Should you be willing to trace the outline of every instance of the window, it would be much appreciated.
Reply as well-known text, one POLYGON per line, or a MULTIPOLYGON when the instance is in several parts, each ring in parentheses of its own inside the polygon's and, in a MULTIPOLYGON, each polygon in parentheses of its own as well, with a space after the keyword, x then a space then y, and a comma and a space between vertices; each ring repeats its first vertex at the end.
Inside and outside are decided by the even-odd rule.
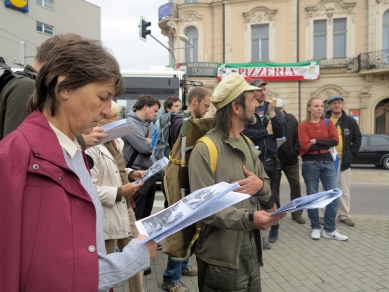
POLYGON ((185 30, 185 34, 189 40, 189 42, 192 46, 188 45, 190 44, 185 44, 186 47, 189 47, 185 49, 185 62, 198 62, 198 32, 197 28, 193 27, 189 27, 185 30))
POLYGON ((345 18, 342 18, 338 19, 334 19, 333 22, 333 58, 342 58, 346 57, 346 53, 347 31, 347 19, 345 18))
POLYGON ((198 0, 185 0, 185 3, 198 3, 198 0))
POLYGON ((269 24, 263 24, 261 25, 253 25, 251 30, 252 54, 252 62, 261 61, 268 61, 269 59, 269 24))
POLYGON ((54 2, 51 0, 36 0, 37 5, 41 6, 48 9, 53 10, 54 8, 54 2))
POLYGON ((361 147, 366 147, 367 145, 367 140, 366 136, 362 136, 361 143, 361 147))
POLYGON ((383 15, 383 26, 382 43, 382 50, 386 50, 389 49, 389 8, 383 15))
POLYGON ((37 31, 43 33, 50 35, 53 35, 54 33, 54 27, 49 25, 38 22, 37 23, 37 31))
POLYGON ((314 38, 314 48, 313 57, 319 59, 326 58, 326 41, 327 35, 326 37, 327 30, 326 32, 327 21, 325 20, 315 20, 314 23, 314 34, 313 32, 314 38))
POLYGON ((370 142, 371 146, 389 146, 389 142, 386 138, 377 136, 371 136, 370 138, 370 142))

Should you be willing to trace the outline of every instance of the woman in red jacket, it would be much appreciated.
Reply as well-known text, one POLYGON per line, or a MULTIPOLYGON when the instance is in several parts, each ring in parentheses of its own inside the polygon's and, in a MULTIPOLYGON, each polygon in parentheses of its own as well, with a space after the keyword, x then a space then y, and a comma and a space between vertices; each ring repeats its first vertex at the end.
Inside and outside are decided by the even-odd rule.
MULTIPOLYGON (((338 187, 336 170, 335 169, 333 159, 328 148, 338 145, 338 134, 336 129, 331 120, 323 121, 324 111, 323 101, 320 98, 314 97, 308 101, 307 108, 307 118, 299 124, 298 131, 300 146, 300 155, 302 158, 302 173, 306 185, 307 195, 318 193, 319 179, 326 191, 338 187)), ((348 237, 339 233, 336 229, 335 220, 337 214, 339 198, 326 205, 324 220, 324 229, 322 234, 323 238, 334 239, 344 241, 348 239, 348 237)), ((311 224, 312 231, 311 238, 319 241, 321 229, 319 218, 318 209, 309 209, 308 214, 311 224)))
POLYGON ((105 291, 149 266, 150 256, 154 256, 156 251, 156 243, 152 241, 143 245, 140 240, 146 236, 140 235, 126 246, 121 253, 107 254, 104 246, 102 206, 86 165, 85 154, 75 139, 76 135, 89 134, 102 118, 110 115, 111 100, 122 93, 124 88, 119 66, 113 56, 102 46, 101 42, 85 39, 78 35, 70 34, 56 37, 52 50, 48 53, 47 61, 41 68, 36 80, 35 93, 28 103, 32 113, 17 129, 0 142, 0 238, 0 289, 7 292, 28 291, 105 291))

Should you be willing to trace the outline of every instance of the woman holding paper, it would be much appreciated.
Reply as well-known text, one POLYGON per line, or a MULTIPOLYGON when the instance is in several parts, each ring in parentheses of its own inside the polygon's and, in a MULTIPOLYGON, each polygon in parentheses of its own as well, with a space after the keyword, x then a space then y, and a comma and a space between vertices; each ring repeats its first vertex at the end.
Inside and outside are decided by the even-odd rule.
POLYGON ((0 178, 0 236, 0 262, 4 267, 0 275, 0 286, 3 291, 105 291, 149 266, 151 257, 156 255, 156 242, 142 244, 140 240, 147 236, 140 235, 126 246, 122 253, 106 254, 103 232, 103 210, 95 187, 92 182, 86 162, 85 154, 75 139, 76 135, 89 134, 102 118, 110 115, 112 98, 120 95, 124 88, 123 81, 117 61, 102 45, 100 41, 89 40, 74 34, 63 35, 46 57, 47 61, 42 67, 36 79, 35 92, 29 102, 29 108, 32 113, 16 130, 0 142, 0 163, 2 171, 0 178))
MULTIPOLYGON (((139 234, 135 224, 136 219, 132 206, 134 208, 133 195, 143 183, 136 185, 129 182, 140 178, 144 175, 144 171, 134 171, 129 168, 125 168, 122 152, 124 142, 120 137, 111 141, 93 147, 86 150, 86 153, 94 160, 94 165, 91 170, 92 180, 95 186, 104 211, 104 236, 105 246, 108 254, 114 253, 117 245, 121 251, 134 238, 139 234)), ((129 286, 131 291, 138 292, 143 292, 143 272, 142 270, 129 279, 129 286)), ((116 121, 119 119, 118 114, 122 108, 112 100, 111 111, 111 115, 101 120, 98 125, 103 126, 116 121)))
MULTIPOLYGON (((330 147, 336 146, 339 140, 337 131, 331 120, 328 120, 328 127, 324 118, 324 109, 323 102, 320 98, 314 97, 308 101, 306 119, 299 124, 298 131, 300 146, 300 155, 302 158, 302 174, 306 185, 307 195, 318 193, 319 180, 326 191, 338 187, 337 180, 337 176, 333 159, 329 151, 330 147)), ((324 218, 324 229, 322 233, 323 238, 334 239, 344 241, 348 239, 348 237, 339 233, 336 229, 335 219, 337 214, 339 197, 326 206, 324 218)), ((312 233, 311 238, 315 240, 320 240, 321 225, 320 226, 318 209, 308 209, 308 216, 311 222, 312 233)))

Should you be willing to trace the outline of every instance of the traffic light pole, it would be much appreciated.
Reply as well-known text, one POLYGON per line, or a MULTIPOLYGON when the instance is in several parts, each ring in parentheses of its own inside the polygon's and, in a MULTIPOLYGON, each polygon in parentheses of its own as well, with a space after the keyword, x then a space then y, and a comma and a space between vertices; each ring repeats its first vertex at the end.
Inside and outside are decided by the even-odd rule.
POLYGON ((174 66, 175 68, 176 62, 176 61, 173 51, 162 43, 157 39, 150 33, 149 35, 156 41, 168 50, 171 54, 173 59, 174 66))

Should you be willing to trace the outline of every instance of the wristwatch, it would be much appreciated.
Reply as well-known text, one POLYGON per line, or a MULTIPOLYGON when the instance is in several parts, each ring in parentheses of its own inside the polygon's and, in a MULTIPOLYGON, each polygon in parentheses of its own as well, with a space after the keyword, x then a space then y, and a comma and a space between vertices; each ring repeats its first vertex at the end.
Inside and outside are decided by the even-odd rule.
POLYGON ((131 179, 131 175, 135 172, 135 170, 131 170, 128 175, 128 178, 130 182, 131 182, 135 181, 131 179))
POLYGON ((254 210, 249 210, 248 213, 248 217, 250 222, 253 222, 254 220, 254 210))

